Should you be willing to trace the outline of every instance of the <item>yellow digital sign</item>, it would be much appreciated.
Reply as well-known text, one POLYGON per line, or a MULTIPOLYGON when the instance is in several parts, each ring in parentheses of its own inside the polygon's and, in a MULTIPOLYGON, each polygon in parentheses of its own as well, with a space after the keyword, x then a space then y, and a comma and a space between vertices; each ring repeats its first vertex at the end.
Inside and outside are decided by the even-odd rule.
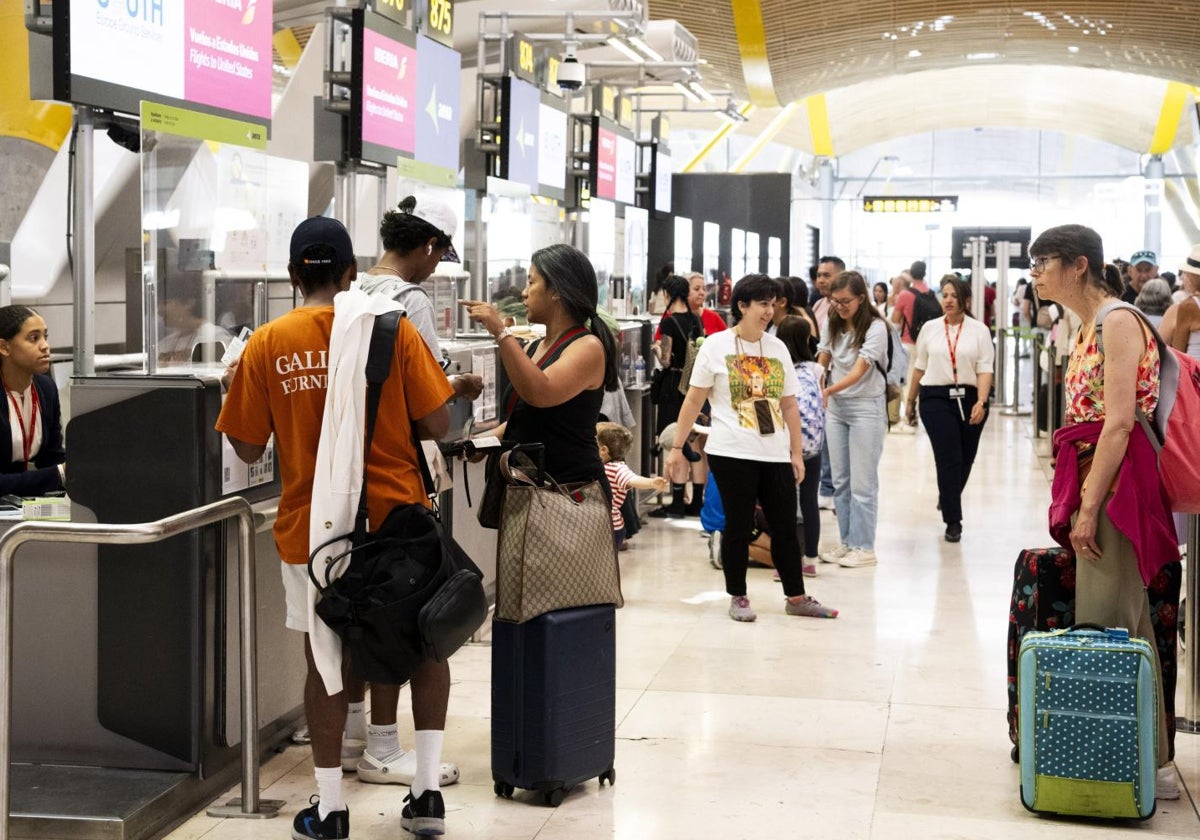
POLYGON ((901 214, 910 213, 951 213, 957 211, 958 196, 864 196, 862 205, 864 212, 871 213, 901 214))

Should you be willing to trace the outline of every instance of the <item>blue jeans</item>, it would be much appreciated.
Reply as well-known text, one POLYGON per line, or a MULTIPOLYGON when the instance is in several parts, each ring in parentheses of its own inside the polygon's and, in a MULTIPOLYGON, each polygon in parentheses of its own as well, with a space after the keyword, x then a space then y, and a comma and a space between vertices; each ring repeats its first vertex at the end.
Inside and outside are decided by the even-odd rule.
POLYGON ((823 443, 821 456, 819 488, 819 495, 826 497, 833 497, 834 491, 831 466, 830 462, 828 433, 823 443))
POLYGON ((874 549, 878 507, 878 468, 887 428, 885 404, 882 397, 839 397, 835 395, 830 400, 826 420, 826 433, 834 486, 834 500, 841 542, 851 548, 874 549))

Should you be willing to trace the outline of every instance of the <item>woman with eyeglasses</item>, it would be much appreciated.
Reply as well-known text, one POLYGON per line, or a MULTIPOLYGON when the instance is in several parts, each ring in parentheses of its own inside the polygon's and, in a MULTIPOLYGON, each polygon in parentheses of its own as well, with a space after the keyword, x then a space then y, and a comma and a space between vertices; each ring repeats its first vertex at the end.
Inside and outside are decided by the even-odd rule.
POLYGON ((887 429, 886 404, 887 327, 877 309, 872 305, 864 278, 856 271, 844 271, 832 280, 829 299, 831 307, 828 328, 818 349, 818 364, 831 370, 830 383, 822 392, 827 406, 826 433, 834 486, 834 504, 839 526, 840 543, 820 554, 821 561, 851 568, 876 565, 875 543, 878 503, 878 466, 887 429))
MULTIPOLYGON (((1125 288, 1117 268, 1104 262, 1101 236, 1083 225, 1064 225, 1046 230, 1031 244, 1032 274, 1038 295, 1075 311, 1083 325, 1071 354, 1064 381, 1066 396, 1065 425, 1054 434, 1055 471, 1050 512, 1050 530, 1056 541, 1076 554, 1076 623, 1125 628, 1156 646, 1146 588, 1168 562, 1178 562, 1179 555, 1171 517, 1162 493, 1154 445, 1135 418, 1138 410, 1152 418, 1159 401, 1160 349, 1139 311, 1120 301, 1125 288), (1102 315, 1102 330, 1095 326, 1102 315)), ((1168 725, 1159 691, 1158 734, 1159 798, 1179 798, 1179 789, 1170 762, 1168 725)))
POLYGON ((916 340, 913 378, 908 385, 907 416, 914 418, 919 393, 920 411, 933 451, 936 468, 940 508, 945 526, 945 541, 959 542, 962 535, 962 495, 976 456, 982 431, 988 415, 987 405, 993 376, 995 351, 990 330, 971 315, 969 287, 954 275, 946 275, 941 282, 941 303, 944 316, 927 323, 916 340))

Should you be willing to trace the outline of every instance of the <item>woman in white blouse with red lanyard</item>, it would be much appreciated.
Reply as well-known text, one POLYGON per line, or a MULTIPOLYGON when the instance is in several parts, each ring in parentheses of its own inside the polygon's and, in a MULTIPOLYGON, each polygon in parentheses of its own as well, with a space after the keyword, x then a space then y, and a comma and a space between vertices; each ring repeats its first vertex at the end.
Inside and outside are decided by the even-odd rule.
POLYGON ((982 431, 988 415, 988 399, 993 379, 994 349, 990 330, 971 315, 969 290, 965 283, 949 274, 941 282, 941 304, 945 315, 926 324, 916 341, 914 370, 909 386, 907 416, 915 421, 919 386, 920 412, 934 453, 941 513, 946 526, 945 540, 958 543, 962 534, 962 513, 961 496, 976 456, 982 431))
POLYGON ((22 496, 34 496, 63 490, 65 474, 65 458, 57 387, 49 375, 50 353, 46 323, 37 312, 26 306, 13 305, 0 308, 0 378, 3 382, 7 407, 1 416, 8 421, 0 424, 0 457, 7 443, 8 457, 0 458, 0 493, 22 496))

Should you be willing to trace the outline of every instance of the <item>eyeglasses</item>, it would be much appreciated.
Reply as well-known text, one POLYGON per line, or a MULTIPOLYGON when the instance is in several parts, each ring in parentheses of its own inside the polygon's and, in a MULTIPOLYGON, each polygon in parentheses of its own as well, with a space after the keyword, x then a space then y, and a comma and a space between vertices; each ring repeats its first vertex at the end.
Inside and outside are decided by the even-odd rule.
POLYGON ((853 297, 848 299, 839 299, 831 297, 830 300, 830 304, 840 309, 848 307, 857 300, 857 297, 853 297))
POLYGON ((1061 259, 1061 257, 1057 255, 1038 257, 1031 260, 1029 266, 1031 272, 1040 274, 1045 271, 1048 261, 1056 259, 1061 259))

